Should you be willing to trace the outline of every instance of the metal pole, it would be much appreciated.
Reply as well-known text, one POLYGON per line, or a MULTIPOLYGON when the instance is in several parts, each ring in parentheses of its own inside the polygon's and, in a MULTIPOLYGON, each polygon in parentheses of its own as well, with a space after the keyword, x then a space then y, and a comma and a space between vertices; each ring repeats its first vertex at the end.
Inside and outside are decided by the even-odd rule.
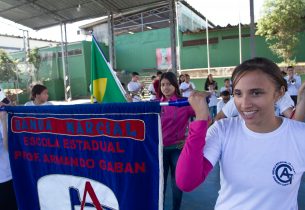
POLYGON ((238 16, 239 20, 239 58, 241 64, 242 62, 242 43, 241 28, 241 21, 240 14, 241 16, 240 9, 240 0, 238 0, 238 12, 239 18, 238 16))
POLYGON ((60 23, 61 33, 61 48, 62 56, 63 74, 64 85, 65 99, 66 101, 70 101, 71 99, 71 90, 69 82, 69 76, 67 71, 66 58, 67 60, 66 55, 64 43, 63 30, 62 28, 64 24, 60 23))
POLYGON ((68 101, 71 101, 72 99, 71 86, 70 82, 70 78, 68 62, 68 50, 67 45, 68 43, 67 36, 66 23, 64 23, 64 27, 65 41, 64 39, 65 43, 65 58, 66 74, 66 89, 68 101))
POLYGON ((241 31, 241 24, 239 21, 239 58, 241 64, 242 62, 242 46, 241 31))
POLYGON ((141 30, 143 33, 144 29, 143 17, 143 13, 141 11, 141 30))
POLYGON ((255 33, 254 16, 254 0, 250 0, 250 22, 251 20, 250 25, 250 44, 251 54, 251 58, 255 57, 256 56, 255 47, 255 33))
POLYGON ((171 0, 169 1, 170 11, 170 22, 171 40, 171 52, 172 68, 172 72, 176 74, 177 74, 177 39, 176 22, 176 4, 175 0, 171 0))
POLYGON ((27 37, 26 40, 27 46, 26 44, 27 48, 27 52, 26 50, 27 54, 28 58, 29 58, 30 52, 30 47, 29 36, 29 32, 30 31, 26 30, 25 29, 27 37))
POLYGON ((208 24, 208 20, 206 16, 206 38, 207 52, 207 58, 208 70, 208 74, 210 74, 210 58, 209 43, 209 39, 208 24))
POLYGON ((179 1, 176 5, 176 24, 177 22, 176 26, 177 40, 177 70, 179 73, 180 75, 181 71, 181 67, 180 54, 180 41, 179 26, 179 14, 178 7, 179 1))
POLYGON ((114 21, 113 14, 114 13, 110 12, 108 14, 108 34, 109 52, 109 56, 110 64, 112 68, 112 69, 116 69, 116 61, 115 54, 114 37, 114 21))

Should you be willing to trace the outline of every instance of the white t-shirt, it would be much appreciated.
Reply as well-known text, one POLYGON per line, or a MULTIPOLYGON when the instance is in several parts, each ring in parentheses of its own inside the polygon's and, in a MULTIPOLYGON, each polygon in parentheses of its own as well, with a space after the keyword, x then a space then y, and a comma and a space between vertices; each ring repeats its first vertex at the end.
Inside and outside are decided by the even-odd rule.
POLYGON ((217 113, 219 113, 222 109, 226 103, 223 103, 225 102, 221 99, 217 104, 217 113))
MULTIPOLYGON (((30 101, 28 102, 27 102, 23 105, 26 106, 39 106, 33 102, 35 101, 30 101)), ((47 101, 48 102, 46 102, 42 104, 39 105, 54 105, 52 103, 47 101)))
POLYGON ((290 82, 288 82, 288 78, 290 77, 286 76, 284 77, 287 82, 288 87, 288 91, 291 96, 296 96, 298 95, 298 91, 302 83, 301 81, 301 77, 298 75, 294 75, 293 78, 295 79, 295 83, 293 84, 290 82))
POLYGON ((3 129, 1 121, 0 124, 0 183, 3 183, 8 181, 12 179, 11 169, 10 166, 8 152, 5 148, 4 146, 3 139, 3 134, 2 136, 3 129))
MULTIPOLYGON (((286 93, 276 102, 275 107, 275 113, 278 117, 281 113, 282 115, 284 111, 291 107, 294 107, 294 103, 290 96, 288 92, 284 92, 286 93)), ((239 115, 239 114, 234 102, 234 98, 232 97, 225 105, 222 109, 222 110, 226 117, 234 117, 239 115)))
POLYGON ((195 87, 194 83, 190 82, 189 83, 183 82, 182 84, 181 82, 179 89, 184 90, 185 90, 186 90, 182 94, 183 97, 189 97, 191 92, 193 91, 189 89, 188 88, 190 87, 191 84, 194 91, 196 87, 195 87), (187 89, 189 90, 187 90, 185 89, 187 89))
POLYGON ((148 86, 148 90, 150 94, 150 100, 155 100, 156 98, 156 92, 152 83, 148 86))
POLYGON ((234 102, 234 98, 232 97, 222 108, 222 110, 225 116, 229 118, 230 117, 234 117, 239 115, 239 114, 234 102))
MULTIPOLYGON (((135 94, 139 94, 139 92, 141 88, 141 83, 139 82, 130 81, 127 86, 128 90, 129 91, 134 93, 135 94)), ((133 98, 133 102, 136 102, 141 101, 141 97, 138 95, 133 95, 132 100, 133 98)))
POLYGON ((209 98, 209 102, 208 107, 210 107, 217 106, 218 100, 218 99, 215 92, 212 92, 209 98))
POLYGON ((219 196, 216 203, 215 210, 298 210, 297 197, 298 191, 302 175, 305 169, 305 143, 304 139, 305 133, 305 123, 300 122, 284 118, 281 126, 274 131, 269 133, 255 133, 247 128, 243 119, 237 117, 220 120, 216 122, 208 129, 204 151, 204 155, 214 166, 218 160, 220 164, 220 178, 221 188, 219 192, 219 196))

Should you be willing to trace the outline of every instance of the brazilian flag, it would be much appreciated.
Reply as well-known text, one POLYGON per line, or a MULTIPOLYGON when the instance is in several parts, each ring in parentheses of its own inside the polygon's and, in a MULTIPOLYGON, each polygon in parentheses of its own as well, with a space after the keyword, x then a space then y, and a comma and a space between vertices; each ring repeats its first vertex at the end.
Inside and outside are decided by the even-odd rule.
POLYGON ((98 102, 125 102, 127 101, 125 97, 125 91, 122 86, 116 75, 116 74, 107 61, 98 43, 92 34, 92 44, 91 49, 92 50, 91 57, 92 55, 91 62, 91 103, 94 97, 98 102))

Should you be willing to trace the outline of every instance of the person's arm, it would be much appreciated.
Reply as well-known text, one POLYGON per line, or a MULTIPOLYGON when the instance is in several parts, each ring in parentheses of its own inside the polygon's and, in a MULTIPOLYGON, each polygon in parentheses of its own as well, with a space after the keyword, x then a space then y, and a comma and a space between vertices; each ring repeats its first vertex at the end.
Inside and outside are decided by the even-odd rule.
POLYGON ((127 87, 129 92, 132 96, 132 97, 140 93, 138 92, 141 90, 142 86, 143 85, 138 85, 137 87, 134 85, 130 83, 128 83, 127 87))
POLYGON ((302 82, 301 77, 298 75, 297 76, 295 79, 296 79, 296 83, 295 84, 298 90, 301 86, 302 84, 302 82))
POLYGON ((194 89, 191 83, 190 84, 188 88, 189 90, 193 90, 194 89))
POLYGON ((220 120, 224 118, 226 118, 226 116, 222 110, 220 110, 217 114, 214 119, 216 121, 220 120))
POLYGON ((194 110, 196 114, 196 120, 190 124, 189 134, 183 149, 180 155, 177 163, 176 172, 176 182, 178 187, 182 190, 187 192, 191 191, 203 182, 213 167, 211 163, 204 157, 203 150, 205 143, 205 139, 208 126, 209 111, 208 106, 206 102, 207 93, 200 93, 194 90, 191 94, 188 100, 194 110))
POLYGON ((188 86, 187 88, 183 82, 179 87, 181 93, 182 93, 188 90, 188 86))
POLYGON ((221 100, 217 102, 217 115, 222 109, 222 105, 223 101, 221 98, 221 100))
MULTIPOLYGON (((3 111, 0 111, 0 121, 2 125, 2 131, 1 131, 3 139, 4 148, 8 149, 8 141, 7 126, 7 112, 3 111)), ((5 106, 5 104, 1 102, 0 103, 0 107, 5 106)))
POLYGON ((288 108, 281 113, 284 117, 291 119, 293 119, 293 116, 295 112, 295 109, 292 107, 290 107, 288 108))
POLYGON ((299 89, 298 94, 298 99, 295 111, 293 118, 293 119, 303 122, 305 121, 305 82, 303 82, 303 83, 299 89))
POLYGON ((295 109, 294 110, 295 105, 293 100, 291 98, 289 93, 288 92, 284 92, 286 93, 280 98, 278 100, 275 104, 276 109, 278 109, 280 114, 287 118, 291 119, 295 109))
POLYGON ((195 90, 196 88, 195 84, 191 82, 190 83, 189 89, 191 90, 195 90))

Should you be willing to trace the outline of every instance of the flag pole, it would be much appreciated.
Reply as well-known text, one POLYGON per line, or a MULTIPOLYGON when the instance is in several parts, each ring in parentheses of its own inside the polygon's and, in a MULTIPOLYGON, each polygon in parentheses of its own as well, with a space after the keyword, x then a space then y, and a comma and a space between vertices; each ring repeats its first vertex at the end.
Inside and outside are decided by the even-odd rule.
POLYGON ((121 92, 122 92, 124 97, 126 100, 127 102, 126 93, 126 92, 118 78, 115 71, 112 68, 104 55, 104 54, 101 49, 95 37, 92 32, 91 36, 92 34, 92 40, 95 44, 100 53, 103 57, 103 58, 106 62, 108 67, 109 68, 112 75, 121 92))

